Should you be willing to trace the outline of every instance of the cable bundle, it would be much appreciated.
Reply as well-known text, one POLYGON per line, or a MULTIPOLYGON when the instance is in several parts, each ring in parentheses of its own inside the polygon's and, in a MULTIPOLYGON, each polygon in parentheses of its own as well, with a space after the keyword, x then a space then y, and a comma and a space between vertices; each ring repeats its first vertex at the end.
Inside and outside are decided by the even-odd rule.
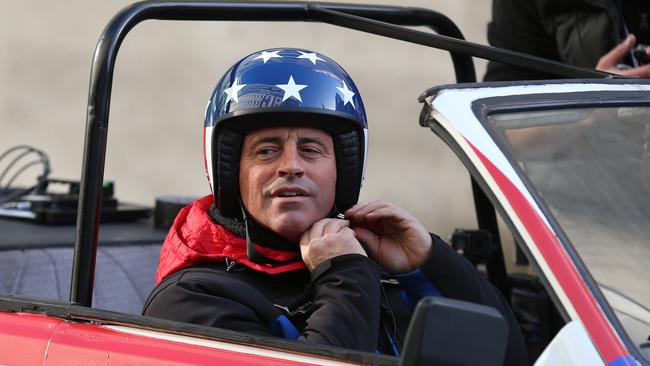
POLYGON ((50 173, 50 164, 48 155, 42 150, 26 145, 19 145, 9 149, 0 155, 0 168, 4 159, 8 159, 13 156, 12 160, 8 162, 0 174, 0 204, 9 202, 23 195, 28 194, 46 185, 48 177, 50 173), (12 185, 20 175, 21 176, 29 167, 41 165, 42 169, 41 175, 37 176, 37 182, 32 186, 20 189, 12 189, 12 185), (3 186, 4 177, 8 178, 3 186), (36 158, 29 160, 34 154, 36 158))

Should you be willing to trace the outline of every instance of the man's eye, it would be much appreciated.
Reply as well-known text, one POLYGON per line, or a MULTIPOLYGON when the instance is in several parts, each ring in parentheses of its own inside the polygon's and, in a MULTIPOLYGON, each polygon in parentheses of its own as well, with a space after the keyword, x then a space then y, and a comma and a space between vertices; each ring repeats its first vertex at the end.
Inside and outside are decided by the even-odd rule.
POLYGON ((319 149, 310 147, 306 147, 302 149, 303 152, 309 155, 316 155, 321 153, 321 151, 319 149))
POLYGON ((275 150, 271 148, 262 148, 257 150, 257 155, 266 156, 272 154, 275 150))

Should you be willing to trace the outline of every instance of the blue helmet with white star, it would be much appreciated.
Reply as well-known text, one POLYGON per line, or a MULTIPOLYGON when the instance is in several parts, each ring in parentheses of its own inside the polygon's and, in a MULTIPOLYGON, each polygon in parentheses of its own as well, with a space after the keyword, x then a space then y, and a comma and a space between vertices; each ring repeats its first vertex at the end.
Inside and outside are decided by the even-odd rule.
POLYGON ((291 48, 275 48, 254 53, 242 59, 229 69, 217 84, 206 109, 204 136, 204 155, 206 172, 221 215, 234 218, 241 218, 239 183, 239 162, 243 140, 247 132, 262 128, 280 126, 303 126, 322 129, 332 135, 335 149, 337 166, 336 211, 343 212, 357 202, 367 159, 367 120, 361 96, 354 82, 344 69, 328 57, 311 51, 291 48))

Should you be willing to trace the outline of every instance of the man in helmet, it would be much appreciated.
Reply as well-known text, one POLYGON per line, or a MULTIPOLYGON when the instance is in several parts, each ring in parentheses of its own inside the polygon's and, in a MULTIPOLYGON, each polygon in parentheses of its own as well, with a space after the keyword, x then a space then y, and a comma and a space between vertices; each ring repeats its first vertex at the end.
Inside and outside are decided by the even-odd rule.
POLYGON ((416 218, 402 209, 386 202, 357 203, 367 156, 367 123, 363 103, 354 82, 340 66, 324 55, 304 50, 283 48, 266 50, 247 56, 232 67, 219 82, 207 106, 204 139, 205 165, 213 194, 200 199, 180 212, 163 245, 157 276, 157 286, 147 300, 144 309, 145 315, 269 336, 277 336, 317 344, 326 344, 365 351, 399 355, 412 311, 419 298, 429 295, 449 297, 496 307, 508 321, 510 337, 506 357, 506 364, 522 364, 526 362, 525 350, 518 326, 507 304, 494 288, 483 280, 473 266, 436 236, 430 234, 416 218))

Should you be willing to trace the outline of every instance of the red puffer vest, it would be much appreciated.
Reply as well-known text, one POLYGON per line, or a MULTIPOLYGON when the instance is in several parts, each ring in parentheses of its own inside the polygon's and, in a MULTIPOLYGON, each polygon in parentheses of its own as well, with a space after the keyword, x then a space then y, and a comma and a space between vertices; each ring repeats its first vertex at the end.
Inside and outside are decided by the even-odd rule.
MULTIPOLYGON (((306 268, 299 255, 295 261, 279 265, 253 263, 247 257, 245 239, 236 236, 210 219, 208 212, 210 207, 214 200, 214 196, 210 195, 202 198, 183 208, 177 216, 162 246, 156 277, 156 284, 170 274, 200 262, 218 262, 223 261, 227 258, 258 271, 274 274, 306 268)), ((266 248, 255 244, 255 249, 260 253, 269 258, 280 261, 286 261, 296 257, 296 253, 266 248)))

